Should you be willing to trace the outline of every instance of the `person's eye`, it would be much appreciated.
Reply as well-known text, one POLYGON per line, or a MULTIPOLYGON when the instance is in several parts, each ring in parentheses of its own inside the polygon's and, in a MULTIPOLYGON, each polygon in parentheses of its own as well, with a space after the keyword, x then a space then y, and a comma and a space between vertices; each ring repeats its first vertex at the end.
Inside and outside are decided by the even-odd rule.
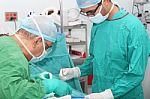
POLYGON ((94 15, 95 11, 91 10, 91 11, 86 12, 87 15, 94 15))

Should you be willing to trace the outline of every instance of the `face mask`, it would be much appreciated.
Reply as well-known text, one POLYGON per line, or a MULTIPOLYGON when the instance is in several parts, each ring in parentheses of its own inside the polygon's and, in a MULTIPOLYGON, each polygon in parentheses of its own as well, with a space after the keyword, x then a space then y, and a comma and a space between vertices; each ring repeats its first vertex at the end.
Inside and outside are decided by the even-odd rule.
POLYGON ((48 52, 46 50, 42 55, 42 56, 38 58, 33 56, 31 60, 29 62, 35 63, 40 61, 44 59, 46 56, 48 52))
MULTIPOLYGON (((89 17, 90 20, 94 23, 98 24, 106 20, 108 17, 110 13, 113 9, 114 8, 114 4, 113 4, 109 12, 107 12, 109 13, 104 16, 101 14, 102 6, 101 4, 101 7, 98 14, 97 14, 93 17, 89 17)), ((102 3, 103 5, 103 0, 102 3)))
POLYGON ((48 55, 52 52, 52 47, 51 47, 47 49, 40 58, 35 57, 31 57, 33 58, 29 61, 33 63, 34 63, 38 62, 42 60, 48 55))
POLYGON ((37 57, 32 54, 31 52, 22 41, 15 33, 15 37, 17 38, 27 51, 32 57, 33 58, 29 61, 32 62, 37 62, 43 59, 44 57, 45 59, 45 55, 48 53, 45 51, 45 41, 42 34, 40 29, 38 25, 34 19, 32 17, 32 19, 38 30, 41 37, 42 37, 43 51, 41 55, 37 57))

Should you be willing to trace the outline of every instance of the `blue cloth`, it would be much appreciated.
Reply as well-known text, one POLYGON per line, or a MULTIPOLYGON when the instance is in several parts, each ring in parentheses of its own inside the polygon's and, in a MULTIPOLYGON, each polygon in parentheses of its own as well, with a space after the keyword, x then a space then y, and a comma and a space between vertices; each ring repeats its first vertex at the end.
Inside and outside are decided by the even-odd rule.
MULTIPOLYGON (((67 49, 66 43, 65 36, 64 34, 60 34, 62 35, 58 37, 57 40, 52 47, 52 51, 47 54, 43 60, 36 63, 30 63, 31 77, 34 77, 39 74, 45 71, 52 73, 55 77, 59 78, 59 75, 60 69, 65 68, 70 68, 74 67, 74 65, 68 52, 67 49)), ((82 92, 79 80, 77 78, 70 80, 66 81, 71 87, 77 90, 82 92)))

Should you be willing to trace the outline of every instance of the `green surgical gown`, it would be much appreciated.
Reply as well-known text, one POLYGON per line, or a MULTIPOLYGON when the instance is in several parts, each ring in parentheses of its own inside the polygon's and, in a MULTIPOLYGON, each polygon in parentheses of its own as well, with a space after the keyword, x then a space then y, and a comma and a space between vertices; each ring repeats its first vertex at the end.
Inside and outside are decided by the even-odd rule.
POLYGON ((148 35, 145 29, 145 28, 140 21, 136 17, 131 14, 127 14, 126 10, 120 9, 113 17, 111 22, 107 20, 102 23, 98 24, 93 24, 91 35, 90 50, 90 56, 86 59, 85 63, 80 66, 81 74, 81 76, 86 76, 90 74, 93 74, 92 88, 92 92, 98 93, 103 91, 107 89, 111 89, 115 99, 143 99, 143 90, 141 84, 144 77, 144 75, 147 63, 149 50, 148 49, 148 35))
POLYGON ((45 94, 44 87, 41 81, 42 80, 31 80, 30 78, 29 71, 28 62, 25 57, 20 48, 13 38, 8 36, 4 36, 0 37, 0 99, 41 99, 45 94))

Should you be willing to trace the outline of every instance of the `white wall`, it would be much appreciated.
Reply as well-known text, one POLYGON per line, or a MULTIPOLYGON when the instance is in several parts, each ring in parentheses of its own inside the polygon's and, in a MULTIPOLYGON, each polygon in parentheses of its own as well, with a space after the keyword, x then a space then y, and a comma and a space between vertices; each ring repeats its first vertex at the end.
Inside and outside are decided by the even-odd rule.
MULTIPOLYGON (((21 19, 27 16, 28 12, 33 11, 34 11, 38 13, 39 13, 44 9, 48 7, 53 6, 57 8, 59 8, 59 0, 0 0, 0 24, 4 23, 8 25, 6 26, 10 26, 14 31, 14 26, 13 22, 5 22, 4 13, 7 12, 12 12, 10 11, 18 12, 18 16, 20 20, 21 19)), ((127 11, 132 12, 132 10, 133 0, 115 0, 113 1, 118 1, 122 8, 123 6, 127 11)), ((61 0, 63 1, 64 9, 73 8, 73 7, 77 7, 76 2, 75 0, 61 0)), ((147 4, 144 8, 149 10, 150 8, 149 4, 148 6, 147 4)))
MULTIPOLYGON (((59 0, 0 0, 0 27, 2 23, 4 26, 5 24, 4 28, 6 32, 14 32, 15 30, 14 22, 5 22, 5 20, 4 13, 7 12, 12 12, 10 11, 18 12, 18 16, 19 20, 27 16, 28 12, 33 11, 37 13, 40 13, 42 10, 51 6, 53 6, 57 8, 59 8, 59 0)), ((126 9, 127 9, 127 11, 131 12, 132 10, 132 2, 134 1, 130 0, 115 0, 113 1, 118 1, 120 5, 126 9), (124 5, 129 5, 127 6, 124 5)), ((70 8, 77 7, 76 2, 76 0, 62 0, 63 2, 64 9, 68 9, 70 8)), ((1 27, 0 32, 2 29, 1 27)), ((90 34, 89 32, 88 34, 90 34)))
POLYGON ((146 70, 145 77, 143 83, 144 92, 145 96, 145 99, 150 99, 150 59, 149 57, 148 65, 146 70))
POLYGON ((118 1, 119 5, 124 8, 129 12, 133 12, 132 11, 133 0, 115 0, 118 1))
MULTIPOLYGON (((5 22, 5 18, 4 16, 5 12, 18 12, 18 18, 21 19, 27 16, 28 12, 33 11, 37 13, 41 13, 42 10, 51 6, 54 7, 59 8, 59 0, 0 0, 0 27, 2 23, 3 25, 4 23, 7 27, 9 26, 14 32, 14 23, 12 22, 5 22)), ((77 7, 76 4, 75 0, 62 0, 64 5, 64 9, 72 8, 73 7, 77 7)), ((4 31, 6 31, 11 32, 7 30, 7 29, 4 31)))
MULTIPOLYGON (((150 2, 148 5, 147 3, 144 7, 144 9, 149 11, 150 13, 150 2)), ((148 31, 150 37, 150 24, 148 24, 148 31)))

